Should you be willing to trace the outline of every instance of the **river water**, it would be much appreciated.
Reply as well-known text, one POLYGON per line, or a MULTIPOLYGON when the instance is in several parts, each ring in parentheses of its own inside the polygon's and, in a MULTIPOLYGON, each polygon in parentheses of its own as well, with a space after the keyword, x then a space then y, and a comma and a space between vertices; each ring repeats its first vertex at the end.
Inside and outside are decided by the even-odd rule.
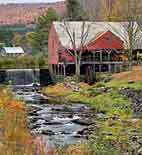
POLYGON ((21 99, 25 101, 29 110, 28 114, 29 126, 31 130, 31 133, 37 137, 41 137, 40 138, 47 147, 67 146, 65 145, 80 143, 85 143, 87 142, 86 135, 82 134, 83 131, 87 129, 88 125, 89 125, 88 122, 85 122, 84 119, 89 119, 90 115, 89 114, 89 108, 86 106, 82 104, 70 104, 66 105, 61 103, 59 104, 49 103, 48 101, 48 97, 42 94, 34 87, 28 85, 26 86, 13 86, 13 91, 16 98, 21 99))
POLYGON ((90 125, 88 120, 90 119, 90 109, 86 105, 80 104, 71 104, 71 103, 66 105, 62 103, 56 104, 53 102, 49 103, 48 96, 45 96, 41 93, 40 93, 38 88, 42 85, 46 84, 51 83, 51 79, 48 71, 46 70, 42 71, 38 69, 33 70, 31 69, 21 69, 19 70, 8 70, 0 72, 0 79, 1 83, 3 82, 7 82, 12 85, 11 86, 13 91, 14 96, 18 99, 25 101, 29 110, 28 111, 28 116, 29 128, 31 129, 31 133, 38 138, 42 139, 43 143, 48 147, 65 146, 71 144, 82 143, 86 143, 87 141, 86 137, 88 136, 84 133, 85 130, 86 132, 89 125, 90 125))

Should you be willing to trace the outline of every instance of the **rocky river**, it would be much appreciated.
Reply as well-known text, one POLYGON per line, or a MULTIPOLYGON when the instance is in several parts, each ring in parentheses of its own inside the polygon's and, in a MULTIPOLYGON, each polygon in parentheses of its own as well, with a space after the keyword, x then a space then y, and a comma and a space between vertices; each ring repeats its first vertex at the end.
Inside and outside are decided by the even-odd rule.
POLYGON ((72 104, 70 103, 66 104, 58 103, 60 104, 50 102, 49 104, 48 99, 48 97, 39 92, 37 88, 31 85, 26 85, 28 86, 13 86, 13 91, 16 98, 24 100, 26 102, 28 109, 28 114, 29 128, 31 129, 31 133, 35 136, 41 139, 42 139, 43 142, 47 147, 64 146, 71 144, 82 143, 86 143, 87 141, 87 137, 89 130, 89 128, 92 124, 91 115, 94 113, 92 113, 90 108, 85 105, 81 104, 72 104))
POLYGON ((5 70, 0 72, 0 83, 6 84, 4 83, 10 84, 13 93, 16 98, 25 102, 27 106, 28 112, 28 123, 32 134, 39 139, 48 147, 66 146, 70 144, 85 143, 87 142, 88 133, 92 130, 92 123, 93 125, 92 117, 93 113, 89 107, 83 104, 77 103, 79 104, 74 104, 70 103, 66 104, 60 103, 55 103, 55 99, 49 102, 49 98, 40 92, 39 88, 43 86, 47 86, 52 83, 52 81, 48 69, 43 70, 37 69, 12 69, 10 70, 5 70))

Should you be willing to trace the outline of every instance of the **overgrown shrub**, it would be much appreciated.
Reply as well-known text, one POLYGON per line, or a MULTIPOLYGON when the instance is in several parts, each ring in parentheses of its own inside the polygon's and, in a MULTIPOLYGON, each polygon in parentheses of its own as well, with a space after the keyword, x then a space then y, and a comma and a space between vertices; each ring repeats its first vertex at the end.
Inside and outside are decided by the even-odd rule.
POLYGON ((97 82, 95 86, 95 87, 99 88, 100 87, 105 87, 105 84, 102 82, 97 82))
POLYGON ((21 55, 23 56, 16 57, 12 58, 14 57, 0 57, 0 68, 3 69, 7 68, 11 69, 20 68, 29 68, 42 67, 46 65, 47 65, 45 58, 41 55, 34 56, 28 55, 21 55))
POLYGON ((103 82, 107 82, 111 80, 111 73, 105 73, 101 72, 103 73, 96 73, 96 79, 98 82, 103 81, 103 82))
POLYGON ((82 95, 85 95, 87 97, 95 97, 101 94, 101 93, 97 91, 93 88, 88 88, 90 89, 83 90, 79 93, 82 95))

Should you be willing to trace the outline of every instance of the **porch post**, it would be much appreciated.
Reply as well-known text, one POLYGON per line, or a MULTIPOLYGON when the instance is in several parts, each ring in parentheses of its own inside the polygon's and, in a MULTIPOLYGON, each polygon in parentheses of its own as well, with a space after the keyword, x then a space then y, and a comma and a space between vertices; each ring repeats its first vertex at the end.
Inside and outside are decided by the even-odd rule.
POLYGON ((108 53, 108 59, 109 65, 108 63, 109 70, 110 74, 112 70, 111 69, 111 56, 110 58, 111 51, 106 52, 108 53))
POLYGON ((55 69, 54 64, 52 64, 52 70, 53 72, 52 73, 54 74, 54 67, 55 69))
POLYGON ((63 64, 61 64, 61 75, 63 75, 63 64))
POLYGON ((60 64, 57 64, 57 75, 59 75, 60 74, 59 67, 60 64))
POLYGON ((93 79, 96 80, 96 76, 95 63, 95 51, 93 51, 93 79))
POLYGON ((117 70, 117 64, 114 64, 114 71, 116 74, 117 70))
POLYGON ((51 73, 53 73, 53 64, 51 64, 51 73))
POLYGON ((50 72, 52 75, 53 71, 53 64, 50 64, 49 67, 50 72))
POLYGON ((101 66, 102 62, 102 50, 99 50, 100 54, 100 58, 99 67, 99 73, 102 71, 102 69, 101 71, 102 65, 101 66))
POLYGON ((55 72, 55 75, 57 75, 57 64, 54 65, 55 69, 54 67, 55 71, 54 69, 55 72))
POLYGON ((122 72, 123 71, 122 66, 122 64, 120 64, 120 72, 122 72))
POLYGON ((99 64, 99 72, 103 71, 101 70, 102 66, 103 65, 99 64))
POLYGON ((111 68, 111 64, 110 62, 108 68, 109 66, 109 72, 111 73, 112 72, 111 68))
POLYGON ((95 51, 93 51, 93 62, 95 62, 95 51))
POLYGON ((63 72, 64 78, 66 75, 66 71, 65 64, 63 64, 63 72))
POLYGON ((102 50, 100 50, 100 61, 102 64, 103 56, 102 58, 103 53, 102 55, 102 50))

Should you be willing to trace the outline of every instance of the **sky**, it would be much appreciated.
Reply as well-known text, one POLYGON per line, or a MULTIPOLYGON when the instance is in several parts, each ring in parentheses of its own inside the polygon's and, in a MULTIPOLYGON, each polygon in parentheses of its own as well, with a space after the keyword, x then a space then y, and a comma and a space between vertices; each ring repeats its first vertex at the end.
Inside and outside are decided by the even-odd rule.
POLYGON ((39 3, 43 2, 44 3, 49 2, 53 2, 64 1, 62 0, 0 0, 0 3, 5 3, 3 4, 8 3, 39 3))

